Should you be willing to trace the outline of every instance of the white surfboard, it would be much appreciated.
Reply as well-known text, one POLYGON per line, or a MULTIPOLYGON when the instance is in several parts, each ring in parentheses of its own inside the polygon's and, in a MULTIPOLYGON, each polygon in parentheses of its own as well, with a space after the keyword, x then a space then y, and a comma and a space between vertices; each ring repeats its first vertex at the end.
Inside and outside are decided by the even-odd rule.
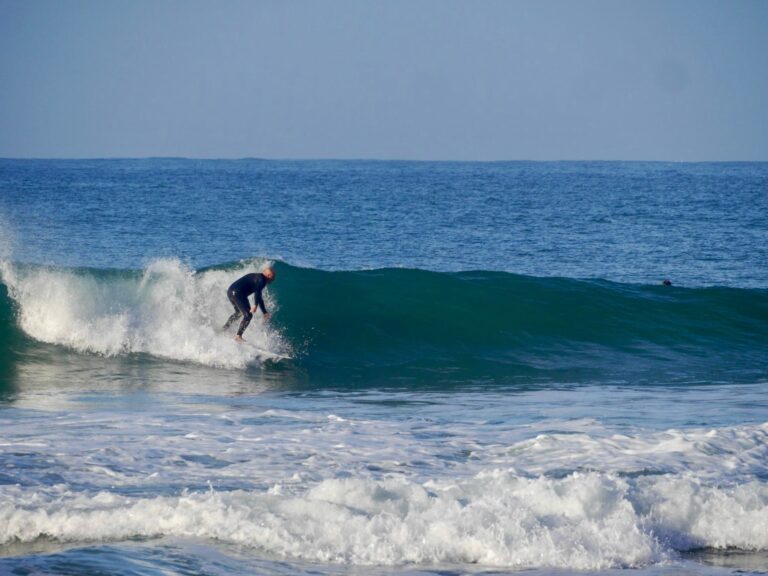
POLYGON ((263 359, 270 360, 277 362, 281 360, 288 360, 293 359, 289 356, 285 355, 266 350, 256 346, 251 346, 263 359))

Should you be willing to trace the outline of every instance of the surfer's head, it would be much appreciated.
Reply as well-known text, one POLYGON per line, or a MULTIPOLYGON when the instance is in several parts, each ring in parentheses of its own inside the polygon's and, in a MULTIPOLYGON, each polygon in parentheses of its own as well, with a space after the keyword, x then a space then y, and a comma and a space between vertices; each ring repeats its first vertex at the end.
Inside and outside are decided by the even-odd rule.
POLYGON ((275 280, 275 273, 273 268, 269 267, 267 267, 262 271, 262 275, 266 278, 267 282, 270 283, 275 280))

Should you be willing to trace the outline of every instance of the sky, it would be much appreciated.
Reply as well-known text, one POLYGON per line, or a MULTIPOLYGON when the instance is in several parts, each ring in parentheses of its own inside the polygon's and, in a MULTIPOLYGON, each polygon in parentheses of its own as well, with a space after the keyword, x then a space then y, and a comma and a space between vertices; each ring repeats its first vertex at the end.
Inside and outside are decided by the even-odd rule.
POLYGON ((768 160, 768 0, 653 0, 370 0, 249 0, 0 0, 0 157, 84 158, 166 156, 212 158, 345 158, 429 160, 665 160, 669 161, 768 160))

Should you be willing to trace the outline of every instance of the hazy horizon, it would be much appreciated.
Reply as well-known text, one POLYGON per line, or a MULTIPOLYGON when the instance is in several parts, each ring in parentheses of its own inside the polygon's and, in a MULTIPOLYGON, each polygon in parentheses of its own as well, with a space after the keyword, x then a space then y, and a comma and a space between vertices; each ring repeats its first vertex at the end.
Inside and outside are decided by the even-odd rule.
POLYGON ((297 157, 291 158, 246 156, 216 157, 172 156, 84 156, 80 157, 66 156, 28 156, 24 157, 0 156, 0 160, 13 161, 105 161, 178 160, 201 161, 251 161, 274 162, 389 162, 420 163, 544 163, 644 163, 675 164, 766 164, 768 160, 676 160, 654 159, 603 159, 599 158, 585 159, 531 159, 521 158, 478 160, 474 159, 406 158, 389 158, 297 157))

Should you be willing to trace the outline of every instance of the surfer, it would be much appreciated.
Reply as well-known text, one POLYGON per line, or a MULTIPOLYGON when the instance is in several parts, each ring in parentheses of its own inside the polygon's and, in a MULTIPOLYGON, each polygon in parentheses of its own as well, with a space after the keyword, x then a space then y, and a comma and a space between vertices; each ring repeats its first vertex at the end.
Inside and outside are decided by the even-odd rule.
POLYGON ((228 298, 236 310, 229 318, 222 329, 228 329, 234 321, 243 316, 234 340, 243 342, 242 334, 248 326, 255 312, 260 308, 265 320, 269 319, 270 315, 267 311, 262 296, 263 289, 275 279, 275 272, 271 267, 267 267, 260 273, 252 273, 244 275, 229 286, 227 293, 228 298), (252 293, 254 297, 254 304, 251 308, 248 298, 252 293))

